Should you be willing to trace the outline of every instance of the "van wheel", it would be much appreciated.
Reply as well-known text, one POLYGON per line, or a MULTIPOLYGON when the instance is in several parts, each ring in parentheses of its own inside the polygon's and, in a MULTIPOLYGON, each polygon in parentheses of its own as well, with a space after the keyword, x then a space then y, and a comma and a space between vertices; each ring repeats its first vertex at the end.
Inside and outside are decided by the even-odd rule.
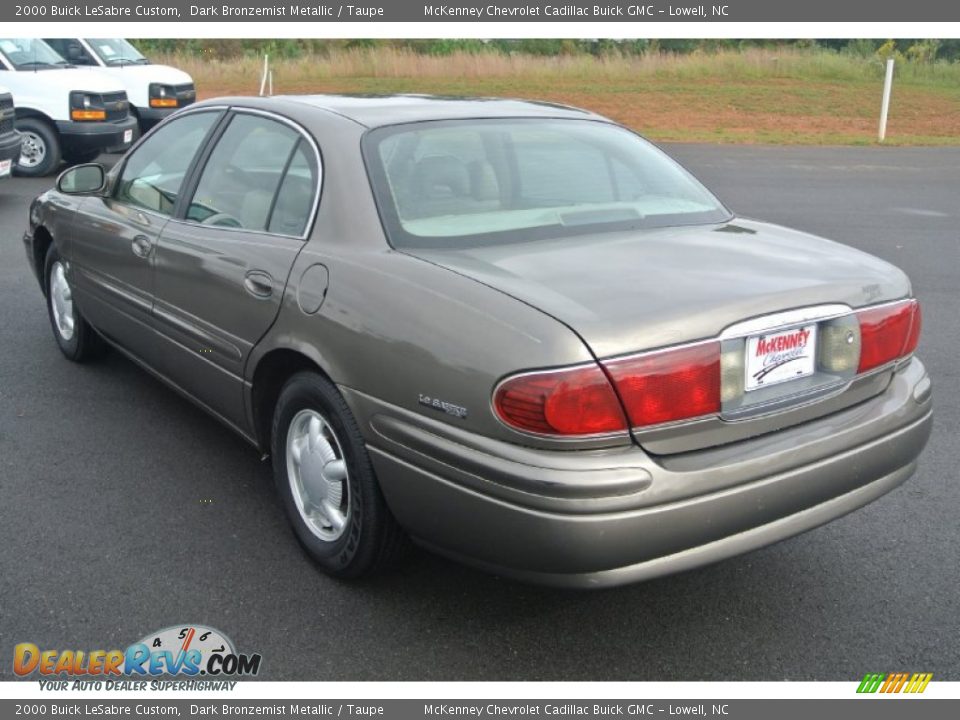
POLYGON ((361 434, 351 411, 334 385, 317 373, 302 372, 291 377, 280 393, 272 424, 272 456, 275 481, 287 515, 301 544, 325 572, 336 577, 354 578, 370 573, 390 563, 406 546, 406 537, 386 506, 361 434))
POLYGON ((59 167, 61 159, 61 149, 58 135, 45 121, 35 118, 24 118, 16 122, 16 128, 22 135, 21 155, 14 170, 17 175, 28 177, 38 177, 49 175, 59 167))

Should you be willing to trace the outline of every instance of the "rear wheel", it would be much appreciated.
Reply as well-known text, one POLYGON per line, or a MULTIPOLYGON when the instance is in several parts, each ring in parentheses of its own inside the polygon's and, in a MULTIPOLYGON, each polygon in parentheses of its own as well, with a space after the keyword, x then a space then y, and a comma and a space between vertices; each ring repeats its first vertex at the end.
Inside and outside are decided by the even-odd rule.
POLYGON ((38 177, 48 175, 58 168, 61 160, 61 150, 59 138, 55 130, 46 122, 37 118, 24 118, 16 122, 16 128, 22 135, 21 155, 15 168, 16 175, 31 177, 38 177))
POLYGON ((405 545, 405 537, 385 504, 361 435, 351 411, 333 384, 316 373, 302 372, 293 376, 284 386, 277 403, 272 426, 272 451, 275 482, 286 512, 299 541, 325 572, 334 576, 354 578, 378 569, 393 560, 405 545))
POLYGON ((45 270, 48 312, 54 336, 60 349, 67 358, 75 362, 82 362, 99 354, 103 347, 103 341, 92 327, 86 322, 73 300, 73 293, 67 275, 67 267, 52 243, 46 255, 45 270))

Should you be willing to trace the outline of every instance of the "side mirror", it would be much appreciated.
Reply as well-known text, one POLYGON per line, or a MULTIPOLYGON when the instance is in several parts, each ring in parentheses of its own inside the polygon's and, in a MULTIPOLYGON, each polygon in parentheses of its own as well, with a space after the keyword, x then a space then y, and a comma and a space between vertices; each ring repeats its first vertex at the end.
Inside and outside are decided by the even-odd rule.
POLYGON ((88 65, 93 64, 87 54, 79 43, 69 43, 66 48, 67 54, 67 60, 73 64, 82 65, 88 65))
POLYGON ((57 190, 66 194, 93 194, 104 190, 106 176, 104 169, 100 164, 91 164, 78 165, 68 169, 59 176, 56 183, 57 190))

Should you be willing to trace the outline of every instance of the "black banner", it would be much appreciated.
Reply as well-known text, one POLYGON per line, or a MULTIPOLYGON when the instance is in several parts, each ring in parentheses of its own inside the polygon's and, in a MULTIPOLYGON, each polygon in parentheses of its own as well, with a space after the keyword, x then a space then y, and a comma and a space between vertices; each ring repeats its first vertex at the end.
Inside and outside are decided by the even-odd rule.
POLYGON ((293 2, 274 0, 232 0, 208 3, 179 0, 114 0, 110 2, 76 2, 72 0, 35 0, 20 4, 4 4, 0 9, 0 21, 64 22, 153 22, 157 21, 192 22, 384 22, 617 22, 641 24, 657 22, 960 22, 960 4, 933 0, 917 0, 907 3, 890 0, 865 0, 839 3, 834 0, 806 0, 802 2, 773 2, 769 0, 720 0, 698 4, 691 2, 654 2, 647 4, 615 1, 589 2, 582 0, 501 0, 494 2, 459 0, 445 2, 431 0, 358 0, 358 4, 293 2))

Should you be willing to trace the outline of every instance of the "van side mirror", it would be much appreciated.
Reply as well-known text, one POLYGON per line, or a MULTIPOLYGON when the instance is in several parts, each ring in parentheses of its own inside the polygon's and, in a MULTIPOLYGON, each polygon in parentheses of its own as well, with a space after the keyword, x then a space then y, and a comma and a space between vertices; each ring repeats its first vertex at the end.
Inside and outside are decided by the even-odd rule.
POLYGON ((89 65, 93 64, 84 49, 79 43, 71 42, 66 46, 67 56, 67 60, 73 64, 82 65, 89 65))
POLYGON ((102 165, 90 163, 75 166, 64 171, 58 178, 56 184, 58 191, 67 194, 92 194, 104 190, 106 174, 102 165))

